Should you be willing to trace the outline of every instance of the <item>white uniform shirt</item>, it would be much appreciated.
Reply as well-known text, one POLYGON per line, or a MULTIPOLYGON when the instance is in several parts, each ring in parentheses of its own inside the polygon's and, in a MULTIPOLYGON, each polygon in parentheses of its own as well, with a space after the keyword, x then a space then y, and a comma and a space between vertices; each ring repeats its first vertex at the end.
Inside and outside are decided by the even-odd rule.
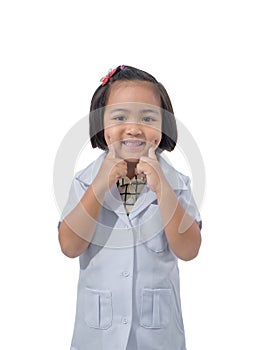
MULTIPOLYGON (((164 231, 155 193, 145 186, 131 212, 127 215, 120 197, 118 189, 115 185, 111 191, 106 193, 93 240, 85 251, 80 255, 80 273, 78 285, 78 290, 76 316, 71 350, 185 350, 185 339, 181 308, 177 258, 169 247, 164 231)), ((191 217, 200 224, 201 220, 199 213, 192 196, 189 178, 178 172, 159 155, 158 160, 167 179, 177 196, 179 201, 191 217)), ((85 169, 77 173, 72 184, 68 201, 62 214, 61 221, 78 203, 95 177, 106 154, 105 153, 85 169)))

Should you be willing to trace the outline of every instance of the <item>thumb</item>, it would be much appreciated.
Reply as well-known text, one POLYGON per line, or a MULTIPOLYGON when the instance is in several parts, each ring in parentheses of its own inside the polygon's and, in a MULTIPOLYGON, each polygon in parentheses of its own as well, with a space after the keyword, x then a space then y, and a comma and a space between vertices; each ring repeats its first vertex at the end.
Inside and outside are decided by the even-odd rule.
POLYGON ((157 160, 157 158, 155 152, 155 147, 151 146, 149 149, 148 153, 148 157, 152 159, 157 160))
POLYGON ((110 144, 109 146, 108 144, 109 151, 107 157, 110 159, 115 159, 116 157, 115 149, 113 145, 114 144, 110 144))

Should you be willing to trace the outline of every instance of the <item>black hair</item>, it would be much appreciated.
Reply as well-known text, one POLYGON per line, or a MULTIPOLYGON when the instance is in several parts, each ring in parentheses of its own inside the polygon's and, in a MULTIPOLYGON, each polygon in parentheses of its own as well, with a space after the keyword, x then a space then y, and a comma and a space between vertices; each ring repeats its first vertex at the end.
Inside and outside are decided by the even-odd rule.
POLYGON ((129 66, 119 66, 111 73, 110 77, 106 75, 106 81, 103 81, 103 84, 98 87, 94 93, 91 101, 89 118, 90 130, 90 136, 92 147, 94 148, 98 147, 104 150, 107 150, 107 144, 104 137, 104 125, 103 120, 104 112, 109 93, 114 82, 117 81, 145 81, 154 84, 160 96, 162 113, 162 137, 159 145, 158 146, 160 151, 166 150, 171 151, 174 149, 177 142, 178 133, 177 132, 177 126, 171 101, 167 92, 163 85, 156 80, 151 74, 136 68, 129 66))

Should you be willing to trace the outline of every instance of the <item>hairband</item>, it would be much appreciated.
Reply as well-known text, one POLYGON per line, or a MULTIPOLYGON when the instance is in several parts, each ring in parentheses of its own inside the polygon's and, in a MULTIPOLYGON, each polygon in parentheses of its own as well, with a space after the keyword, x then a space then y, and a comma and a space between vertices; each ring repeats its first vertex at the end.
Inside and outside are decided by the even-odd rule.
POLYGON ((116 68, 112 69, 109 70, 107 75, 99 80, 103 83, 100 85, 104 86, 108 83, 110 79, 113 75, 121 70, 122 70, 126 67, 123 65, 121 65, 116 68))

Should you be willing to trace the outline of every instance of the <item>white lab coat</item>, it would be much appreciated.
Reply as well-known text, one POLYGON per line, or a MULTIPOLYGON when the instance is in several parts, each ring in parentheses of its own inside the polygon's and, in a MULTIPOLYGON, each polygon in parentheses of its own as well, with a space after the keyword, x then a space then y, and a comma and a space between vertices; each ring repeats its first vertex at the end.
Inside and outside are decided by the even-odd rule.
MULTIPOLYGON (((78 285, 78 290, 76 316, 71 350, 186 350, 180 298, 179 277, 177 259, 168 244, 164 231, 155 193, 146 185, 128 217, 126 214, 116 185, 111 191, 106 193, 93 240, 89 246, 80 256, 80 273, 78 285)), ((189 178, 178 172, 164 160, 162 156, 158 156, 159 161, 166 178, 177 195, 179 200, 187 212, 199 223, 201 222, 198 210, 193 200, 190 187, 189 178)), ((72 184, 68 201, 62 214, 61 220, 76 206, 95 177, 106 154, 105 153, 85 169, 76 174, 72 184)))

